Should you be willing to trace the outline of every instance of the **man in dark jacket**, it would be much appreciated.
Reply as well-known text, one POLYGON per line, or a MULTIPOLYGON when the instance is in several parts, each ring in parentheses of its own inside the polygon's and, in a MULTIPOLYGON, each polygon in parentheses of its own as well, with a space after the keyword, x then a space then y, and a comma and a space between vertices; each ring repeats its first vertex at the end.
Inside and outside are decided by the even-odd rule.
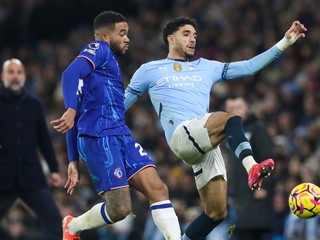
MULTIPOLYGON (((262 240, 271 239, 271 232, 273 225, 273 203, 274 181, 272 176, 265 180, 263 187, 259 190, 251 191, 247 186, 244 180, 247 179, 247 174, 242 167, 241 163, 232 159, 236 157, 230 149, 226 148, 226 159, 229 159, 228 163, 229 167, 228 182, 231 195, 233 201, 231 207, 235 210, 236 218, 236 222, 235 239, 240 240, 262 240)), ((257 162, 260 162, 268 158, 272 158, 272 140, 267 131, 266 125, 252 114, 249 111, 248 105, 244 98, 240 97, 226 99, 225 108, 226 112, 236 112, 243 118, 244 130, 245 134, 254 150, 254 155, 257 162)))
POLYGON ((0 219, 5 215, 7 211, 18 198, 28 205, 42 221, 48 229, 48 235, 45 239, 57 239, 61 240, 62 236, 61 222, 62 218, 49 188, 37 154, 38 148, 42 155, 46 160, 51 173, 48 179, 52 185, 57 187, 61 185, 61 178, 58 172, 58 164, 55 155, 46 123, 43 108, 41 102, 37 99, 29 95, 24 89, 25 78, 26 78, 24 67, 20 60, 16 59, 10 59, 4 62, 2 72, 2 84, 0 84, 0 219))

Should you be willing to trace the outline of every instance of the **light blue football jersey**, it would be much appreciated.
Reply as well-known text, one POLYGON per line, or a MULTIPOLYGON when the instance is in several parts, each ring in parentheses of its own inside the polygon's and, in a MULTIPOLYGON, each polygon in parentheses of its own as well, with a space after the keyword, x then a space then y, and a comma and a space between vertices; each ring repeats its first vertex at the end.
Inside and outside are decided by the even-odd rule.
POLYGON ((225 63, 209 60, 203 58, 193 61, 181 61, 170 59, 164 59, 143 64, 134 74, 126 90, 126 95, 125 104, 126 108, 130 107, 136 99, 134 96, 142 96, 145 92, 149 92, 150 98, 162 124, 168 143, 170 142, 171 136, 176 127, 183 121, 193 119, 209 112, 210 92, 213 84, 221 81, 240 77, 254 74, 280 55, 281 51, 275 46, 265 52, 249 60, 230 63, 225 63))

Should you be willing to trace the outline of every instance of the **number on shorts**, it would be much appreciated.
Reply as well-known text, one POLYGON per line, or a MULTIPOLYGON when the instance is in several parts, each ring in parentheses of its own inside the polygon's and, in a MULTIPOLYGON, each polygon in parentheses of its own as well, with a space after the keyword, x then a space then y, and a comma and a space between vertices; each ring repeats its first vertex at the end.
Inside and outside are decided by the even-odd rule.
POLYGON ((139 152, 141 156, 146 156, 147 154, 144 150, 142 146, 138 143, 135 143, 135 147, 138 148, 139 146, 139 152))

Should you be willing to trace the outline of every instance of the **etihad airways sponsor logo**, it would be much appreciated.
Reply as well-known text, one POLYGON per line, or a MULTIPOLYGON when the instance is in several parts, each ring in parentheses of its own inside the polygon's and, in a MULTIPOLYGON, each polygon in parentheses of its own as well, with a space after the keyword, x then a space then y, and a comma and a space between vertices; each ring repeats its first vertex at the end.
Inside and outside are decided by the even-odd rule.
MULTIPOLYGON (((170 75, 172 76, 168 76, 161 78, 157 81, 157 85, 160 86, 164 85, 165 84, 169 84, 169 85, 173 83, 191 83, 193 84, 193 82, 201 82, 202 80, 201 76, 197 75, 170 75)), ((190 84, 186 84, 188 85, 190 84)))

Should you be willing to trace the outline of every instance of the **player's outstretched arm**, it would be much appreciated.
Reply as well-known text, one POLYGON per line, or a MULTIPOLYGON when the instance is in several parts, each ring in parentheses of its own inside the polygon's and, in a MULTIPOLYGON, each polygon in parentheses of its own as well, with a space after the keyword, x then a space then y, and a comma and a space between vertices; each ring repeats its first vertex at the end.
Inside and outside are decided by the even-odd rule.
POLYGON ((303 24, 298 21, 294 21, 293 23, 282 39, 271 48, 264 52, 248 60, 243 61, 233 62, 227 65, 227 70, 222 76, 224 80, 233 79, 245 76, 253 75, 255 74, 277 58, 277 57, 281 55, 283 51, 296 42, 300 38, 305 37, 305 33, 307 30, 303 24))
POLYGON ((307 28, 301 23, 298 21, 294 21, 289 29, 285 34, 284 38, 281 40, 276 44, 278 48, 282 51, 283 51, 293 44, 300 38, 306 37, 305 36, 305 32, 307 32, 307 28))

